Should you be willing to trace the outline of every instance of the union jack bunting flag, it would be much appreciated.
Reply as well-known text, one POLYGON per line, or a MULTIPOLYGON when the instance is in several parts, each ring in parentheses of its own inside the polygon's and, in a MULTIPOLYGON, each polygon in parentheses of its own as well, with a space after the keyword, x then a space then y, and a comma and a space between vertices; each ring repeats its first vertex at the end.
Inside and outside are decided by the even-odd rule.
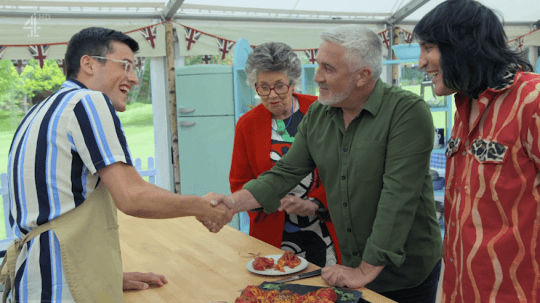
POLYGON ((400 35, 401 43, 411 43, 412 39, 412 33, 409 32, 404 30, 400 30, 399 35, 400 35))
POLYGON ((199 40, 202 34, 201 32, 197 31, 194 29, 188 27, 184 27, 185 31, 185 37, 187 44, 187 50, 189 51, 194 44, 199 40))
POLYGON ((150 26, 139 30, 145 39, 146 40, 149 42, 152 48, 155 48, 155 40, 157 37, 157 26, 150 26))
POLYGON ((0 44, 0 59, 2 58, 6 48, 6 46, 1 46, 0 44))
POLYGON ((211 60, 214 57, 211 55, 202 55, 201 58, 203 62, 203 64, 210 64, 211 60))
POLYGON ((65 60, 63 59, 56 59, 55 61, 57 62, 58 66, 63 72, 64 75, 67 75, 66 65, 65 64, 65 60))
POLYGON ((522 51, 524 41, 524 37, 520 37, 515 40, 516 48, 520 51, 522 51))
POLYGON ((19 75, 24 71, 24 69, 28 63, 28 60, 12 60, 12 62, 17 71, 19 75))
POLYGON ((138 68, 136 69, 141 70, 143 67, 146 61, 146 57, 135 57, 135 68, 138 68))
POLYGON ((389 48, 390 41, 389 34, 390 29, 386 29, 388 30, 383 31, 378 34, 379 38, 381 38, 381 39, 383 43, 386 47, 387 48, 389 48))
POLYGON ((46 57, 47 56, 50 45, 36 45, 34 46, 27 46, 33 58, 39 62, 41 68, 43 68, 46 57))
POLYGON ((221 54, 221 59, 224 60, 226 56, 226 54, 230 52, 233 47, 235 43, 235 42, 228 40, 217 38, 217 40, 219 51, 221 54))
POLYGON ((311 64, 316 64, 316 58, 318 51, 318 49, 312 49, 310 50, 304 50, 304 52, 308 59, 311 64))
POLYGON ((146 57, 135 57, 135 68, 138 73, 137 75, 139 78, 142 77, 142 73, 144 72, 144 66, 146 62, 146 57))

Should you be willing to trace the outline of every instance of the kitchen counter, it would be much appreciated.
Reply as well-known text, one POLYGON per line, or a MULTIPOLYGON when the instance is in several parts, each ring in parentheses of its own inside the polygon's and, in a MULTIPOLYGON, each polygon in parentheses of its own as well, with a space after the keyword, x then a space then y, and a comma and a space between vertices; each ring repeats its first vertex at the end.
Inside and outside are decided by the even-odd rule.
MULTIPOLYGON (((135 303, 169 303, 173 302, 204 303, 223 301, 233 303, 242 289, 248 285, 258 285, 265 281, 271 281, 283 278, 283 276, 264 276, 251 273, 246 268, 246 263, 253 258, 252 254, 270 255, 283 253, 283 251, 228 226, 216 234, 212 234, 194 218, 184 218, 157 220, 134 218, 118 212, 120 239, 124 271, 152 272, 162 274, 167 278, 169 283, 160 288, 156 287, 141 291, 124 291, 125 301, 135 303)), ((395 302, 367 289, 359 288, 363 293, 363 298, 374 303, 395 302)), ((320 276, 301 280, 291 283, 318 286, 327 286, 320 276)), ((310 263, 301 273, 314 270, 320 267, 310 263)))

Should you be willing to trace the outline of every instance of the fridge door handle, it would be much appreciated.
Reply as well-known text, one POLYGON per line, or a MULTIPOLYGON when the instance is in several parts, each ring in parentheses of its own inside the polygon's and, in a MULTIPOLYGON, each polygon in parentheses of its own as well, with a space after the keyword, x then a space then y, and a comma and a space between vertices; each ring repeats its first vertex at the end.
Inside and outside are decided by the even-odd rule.
POLYGON ((189 114, 194 112, 194 109, 192 108, 179 108, 178 111, 180 114, 189 114))
POLYGON ((197 123, 193 121, 181 121, 179 122, 180 126, 184 127, 188 127, 193 126, 197 123))

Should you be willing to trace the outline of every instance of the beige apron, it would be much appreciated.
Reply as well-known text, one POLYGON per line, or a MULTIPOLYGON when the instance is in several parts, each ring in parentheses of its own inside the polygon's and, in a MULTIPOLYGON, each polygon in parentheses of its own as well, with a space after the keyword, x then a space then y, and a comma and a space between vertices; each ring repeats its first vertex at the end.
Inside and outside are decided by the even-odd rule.
POLYGON ((117 209, 108 191, 101 182, 91 195, 81 205, 51 221, 34 229, 22 239, 18 239, 8 248, 2 264, 0 280, 4 285, 4 297, 2 302, 6 302, 8 293, 11 289, 13 302, 15 297, 15 291, 14 284, 16 261, 23 245, 36 236, 50 229, 54 231, 60 242, 62 262, 69 288, 76 303, 115 302, 124 302, 123 291, 123 277, 118 230, 117 209))

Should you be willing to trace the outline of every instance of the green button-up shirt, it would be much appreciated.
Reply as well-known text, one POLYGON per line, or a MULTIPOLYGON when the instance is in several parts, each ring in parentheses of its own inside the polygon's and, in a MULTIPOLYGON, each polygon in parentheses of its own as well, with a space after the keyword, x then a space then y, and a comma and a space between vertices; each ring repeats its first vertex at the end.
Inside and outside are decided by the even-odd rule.
POLYGON ((295 141, 288 152, 273 168, 246 184, 244 188, 251 192, 267 213, 275 212, 280 205, 280 200, 306 175, 317 167, 327 194, 330 215, 335 227, 344 266, 358 267, 363 259, 371 265, 386 265, 379 276, 366 286, 374 291, 383 292, 416 287, 425 280, 441 257, 442 240, 436 214, 432 182, 429 172, 430 154, 433 148, 434 130, 432 118, 428 105, 419 96, 396 87, 390 87, 379 79, 374 90, 362 110, 345 130, 342 109, 321 104, 317 102, 313 103, 299 126, 295 141))

